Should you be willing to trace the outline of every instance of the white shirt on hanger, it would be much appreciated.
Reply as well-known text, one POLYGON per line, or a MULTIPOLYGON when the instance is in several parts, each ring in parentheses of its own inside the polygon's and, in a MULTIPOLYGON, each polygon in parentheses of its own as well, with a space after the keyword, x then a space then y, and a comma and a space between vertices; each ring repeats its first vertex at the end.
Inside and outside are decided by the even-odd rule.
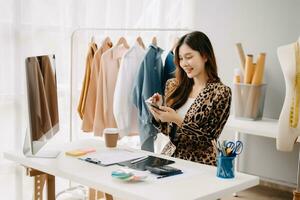
POLYGON ((124 55, 121 61, 120 67, 117 78, 114 96, 113 109, 114 116, 118 127, 120 131, 120 136, 126 136, 134 134, 138 134, 138 121, 137 108, 133 105, 132 100, 132 91, 134 82, 137 72, 144 57, 146 52, 140 45, 136 42, 124 55))

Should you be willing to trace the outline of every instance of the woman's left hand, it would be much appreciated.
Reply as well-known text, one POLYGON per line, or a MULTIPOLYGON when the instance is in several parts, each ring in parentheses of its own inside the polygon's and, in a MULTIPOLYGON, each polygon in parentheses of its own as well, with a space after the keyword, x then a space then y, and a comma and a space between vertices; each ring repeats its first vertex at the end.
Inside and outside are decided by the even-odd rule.
POLYGON ((175 110, 169 107, 165 106, 160 106, 159 108, 163 111, 157 110, 159 109, 154 109, 155 113, 156 113, 156 117, 160 119, 161 122, 171 122, 175 123, 179 126, 181 126, 183 121, 183 120, 175 110))

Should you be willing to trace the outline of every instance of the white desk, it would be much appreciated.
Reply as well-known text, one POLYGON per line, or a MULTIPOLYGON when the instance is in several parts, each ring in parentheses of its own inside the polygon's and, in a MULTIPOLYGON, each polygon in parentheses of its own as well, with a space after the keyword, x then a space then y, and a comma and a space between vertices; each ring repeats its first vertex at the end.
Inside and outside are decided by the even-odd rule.
MULTIPOLYGON (((28 158, 14 152, 5 152, 4 157, 28 167, 33 168, 51 175, 58 176, 110 194, 114 196, 132 200, 152 199, 155 200, 162 199, 167 200, 210 199, 216 199, 257 185, 260 182, 258 177, 241 173, 236 173, 236 178, 232 179, 221 179, 216 177, 216 167, 209 166, 174 158, 170 158, 177 162, 172 165, 183 170, 185 174, 159 179, 150 178, 143 182, 133 183, 114 180, 111 176, 111 171, 120 167, 118 166, 103 167, 85 162, 72 157, 66 156, 62 152, 58 158, 54 159, 28 158)), ((61 148, 62 151, 73 149, 89 147, 104 148, 103 142, 97 139, 90 139, 88 140, 76 141, 61 148)), ((147 155, 152 153, 145 152, 147 155)))

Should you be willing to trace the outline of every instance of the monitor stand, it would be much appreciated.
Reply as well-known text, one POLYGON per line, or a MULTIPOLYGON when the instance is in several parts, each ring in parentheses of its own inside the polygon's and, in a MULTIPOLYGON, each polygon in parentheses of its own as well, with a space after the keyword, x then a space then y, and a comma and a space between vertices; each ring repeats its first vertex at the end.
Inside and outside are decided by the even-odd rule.
POLYGON ((34 152, 33 149, 33 144, 30 139, 31 138, 29 134, 30 134, 26 128, 26 133, 24 142, 23 147, 23 154, 27 157, 44 158, 56 158, 60 153, 60 151, 47 149, 41 147, 45 144, 43 143, 35 143, 36 146, 38 146, 39 151, 33 154, 32 152, 34 152))
POLYGON ((54 158, 58 157, 58 156, 60 153, 60 151, 50 150, 42 150, 36 153, 37 154, 32 154, 28 152, 27 154, 23 154, 27 157, 42 158, 54 158))

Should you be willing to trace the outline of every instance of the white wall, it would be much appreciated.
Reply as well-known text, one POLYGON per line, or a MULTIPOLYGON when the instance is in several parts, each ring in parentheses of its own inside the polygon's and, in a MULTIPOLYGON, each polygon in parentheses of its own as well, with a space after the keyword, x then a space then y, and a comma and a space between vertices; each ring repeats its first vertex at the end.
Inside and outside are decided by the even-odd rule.
MULTIPOLYGON (((297 40, 300 35, 300 0, 294 0, 285 1, 279 0, 257 0, 245 1, 235 0, 219 1, 215 0, 211 1, 200 0, 196 2, 196 11, 195 25, 194 29, 200 30, 206 33, 212 41, 215 51, 219 68, 219 73, 224 83, 228 85, 232 85, 233 73, 234 68, 239 66, 239 58, 235 46, 235 42, 242 42, 245 53, 257 55, 261 52, 267 52, 266 67, 266 73, 265 80, 268 85, 264 113, 265 117, 278 118, 283 104, 285 89, 283 76, 276 53, 278 47, 282 45, 291 43, 297 40)), ((263 177, 291 185, 296 184, 297 161, 298 157, 298 145, 292 153, 284 153, 276 151, 275 140, 266 138, 248 136, 243 138, 247 147, 244 152, 241 161, 241 170, 250 173, 259 175, 263 177)), ((230 134, 225 132, 224 134, 230 134)))

